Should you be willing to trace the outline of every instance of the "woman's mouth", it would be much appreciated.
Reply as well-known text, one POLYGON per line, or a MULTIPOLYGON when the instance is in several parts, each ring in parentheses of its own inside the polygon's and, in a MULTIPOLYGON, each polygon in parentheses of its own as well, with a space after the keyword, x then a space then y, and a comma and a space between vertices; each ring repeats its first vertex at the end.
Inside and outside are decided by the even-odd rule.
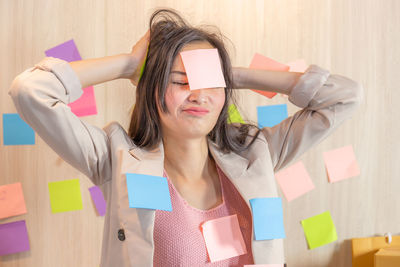
POLYGON ((209 110, 204 108, 196 107, 190 107, 192 108, 187 108, 183 110, 185 112, 189 114, 197 116, 201 116, 205 115, 209 113, 209 110))

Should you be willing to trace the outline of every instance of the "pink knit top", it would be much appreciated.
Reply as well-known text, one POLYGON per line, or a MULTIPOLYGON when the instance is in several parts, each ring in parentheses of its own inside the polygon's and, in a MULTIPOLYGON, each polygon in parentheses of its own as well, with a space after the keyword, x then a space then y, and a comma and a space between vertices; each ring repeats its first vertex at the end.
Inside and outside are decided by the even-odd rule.
POLYGON ((191 206, 183 199, 170 180, 164 169, 164 175, 167 179, 169 187, 172 205, 172 212, 160 210, 156 210, 155 214, 154 233, 154 266, 161 266, 165 267, 174 266, 216 266, 220 267, 224 266, 238 266, 242 267, 245 264, 254 264, 251 248, 252 226, 252 220, 251 213, 247 205, 234 186, 217 165, 217 169, 222 191, 223 202, 218 206, 208 210, 201 210, 191 206), (237 214, 239 224, 246 246, 247 253, 246 254, 211 263, 208 256, 205 242, 199 225, 205 221, 231 215, 237 214))

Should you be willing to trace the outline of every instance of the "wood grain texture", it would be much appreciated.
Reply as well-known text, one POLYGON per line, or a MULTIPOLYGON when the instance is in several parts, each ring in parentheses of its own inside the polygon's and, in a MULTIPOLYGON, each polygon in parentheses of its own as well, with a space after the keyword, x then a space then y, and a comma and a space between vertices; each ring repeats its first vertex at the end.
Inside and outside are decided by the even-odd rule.
MULTIPOLYGON (((351 120, 346 121, 337 131, 305 154, 302 159, 317 189, 289 203, 284 199, 284 213, 286 234, 285 245, 288 266, 304 267, 329 266, 351 266, 351 237, 382 235, 386 232, 399 233, 400 211, 400 165, 397 158, 400 154, 400 115, 395 105, 400 99, 400 76, 397 72, 400 68, 400 1, 394 0, 290 0, 197 1, 177 0, 173 1, 91 0, 83 1, 67 0, 0 0, 0 113, 15 113, 15 107, 7 93, 14 76, 43 59, 45 50, 73 38, 83 58, 101 57, 130 51, 133 44, 145 33, 151 13, 158 7, 177 8, 191 23, 216 25, 231 41, 228 45, 234 66, 249 66, 253 53, 257 52, 283 63, 302 58, 309 64, 316 64, 331 71, 351 78, 361 83, 365 90, 364 102, 351 120), (334 184, 328 184, 322 156, 322 152, 352 143, 361 171, 361 176, 334 184), (337 242, 312 250, 308 250, 300 220, 330 210, 338 233, 337 242)), ((99 266, 104 218, 97 216, 87 189, 92 185, 88 179, 61 159, 36 135, 36 146, 0 146, 0 185, 22 181, 28 214, 0 220, 0 223, 26 219, 31 247, 29 252, 0 257, 0 267, 38 266, 42 267, 63 266, 99 266), (47 185, 49 181, 80 178, 84 210, 57 214, 51 214, 47 185)), ((118 80, 94 86, 99 114, 82 119, 100 127, 113 120, 119 121, 124 127, 128 127, 130 110, 135 100, 135 89, 128 81, 118 80)), ((290 115, 299 109, 289 103, 287 98, 278 95, 272 101, 249 90, 241 90, 237 93, 240 111, 245 118, 256 121, 256 105, 287 103, 290 115)), ((1 141, 4 134, 0 131, 1 141)))

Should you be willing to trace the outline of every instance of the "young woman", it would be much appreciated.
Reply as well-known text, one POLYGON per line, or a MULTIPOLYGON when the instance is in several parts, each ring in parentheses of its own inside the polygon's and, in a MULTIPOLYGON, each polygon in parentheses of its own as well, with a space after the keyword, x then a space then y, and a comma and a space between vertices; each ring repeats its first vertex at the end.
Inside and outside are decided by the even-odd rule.
POLYGON ((21 117, 64 159, 91 179, 95 185, 103 185, 108 205, 104 230, 101 266, 242 266, 246 264, 284 263, 283 240, 255 240, 253 233, 252 212, 248 201, 253 198, 277 197, 277 189, 273 173, 291 163, 310 148, 324 139, 345 120, 351 117, 362 99, 362 85, 348 78, 334 74, 316 65, 310 65, 305 73, 281 72, 232 67, 221 36, 191 26, 172 10, 158 10, 151 17, 149 30, 134 46, 131 53, 73 62, 47 57, 15 78, 9 92, 21 117), (130 79, 136 87, 136 101, 128 134, 118 122, 112 122, 101 129, 82 121, 71 112, 67 104, 82 96, 82 88, 119 78, 130 79), (280 92, 289 96, 289 101, 302 109, 276 126, 259 129, 247 124, 227 124, 228 105, 232 100, 232 91, 241 87, 280 92), (200 228, 201 222, 234 214, 237 216, 247 250, 246 254, 211 263, 209 259, 200 228), (206 48, 217 48, 227 87, 189 90, 187 77, 179 52, 206 48), (125 173, 135 173, 167 177, 173 211, 133 208, 129 207, 125 173), (139 81, 140 70, 146 58, 146 65, 139 81))

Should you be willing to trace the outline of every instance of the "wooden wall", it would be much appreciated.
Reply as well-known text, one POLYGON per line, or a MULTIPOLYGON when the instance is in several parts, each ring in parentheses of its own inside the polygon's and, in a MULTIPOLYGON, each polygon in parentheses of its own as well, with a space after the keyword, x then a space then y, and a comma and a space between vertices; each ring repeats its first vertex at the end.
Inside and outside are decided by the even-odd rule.
MULTIPOLYGON (((257 52, 283 63, 302 58, 309 64, 315 64, 360 82, 366 88, 364 101, 352 119, 347 121, 333 134, 305 154, 302 159, 317 189, 289 203, 283 198, 286 235, 285 244, 288 266, 304 267, 325 266, 351 266, 351 238, 400 232, 400 165, 396 157, 400 155, 400 116, 396 106, 400 101, 399 76, 400 62, 400 0, 279 0, 257 1, 251 0, 199 1, 177 0, 173 1, 103 0, 0 0, 0 113, 15 113, 15 108, 7 92, 14 77, 43 58, 45 50, 73 38, 83 58, 101 57, 130 51, 131 47, 146 30, 151 13, 158 7, 169 7, 177 9, 193 24, 215 24, 233 42, 230 48, 233 64, 237 66, 248 66, 253 55, 257 52), (322 156, 322 152, 352 143, 361 169, 361 176, 333 184, 328 184, 322 156), (300 220, 330 210, 337 229, 339 241, 313 250, 308 250, 300 220)), ((29 252, 0 257, 0 267, 35 266, 45 267, 60 266, 99 266, 104 218, 96 216, 87 188, 92 184, 87 178, 62 160, 36 134, 36 146, 0 146, 0 185, 22 181, 28 213, 24 215, 1 220, 2 223, 26 219, 31 247, 29 252), (47 182, 80 178, 84 210, 55 214, 51 214, 47 182)), ((128 127, 130 107, 134 104, 134 88, 128 81, 118 80, 95 86, 98 115, 81 118, 99 127, 114 119, 128 127)), ((272 101, 249 90, 241 90, 239 94, 240 111, 248 118, 257 121, 255 106, 279 103, 289 103, 289 115, 299 110, 278 94, 272 101)))

